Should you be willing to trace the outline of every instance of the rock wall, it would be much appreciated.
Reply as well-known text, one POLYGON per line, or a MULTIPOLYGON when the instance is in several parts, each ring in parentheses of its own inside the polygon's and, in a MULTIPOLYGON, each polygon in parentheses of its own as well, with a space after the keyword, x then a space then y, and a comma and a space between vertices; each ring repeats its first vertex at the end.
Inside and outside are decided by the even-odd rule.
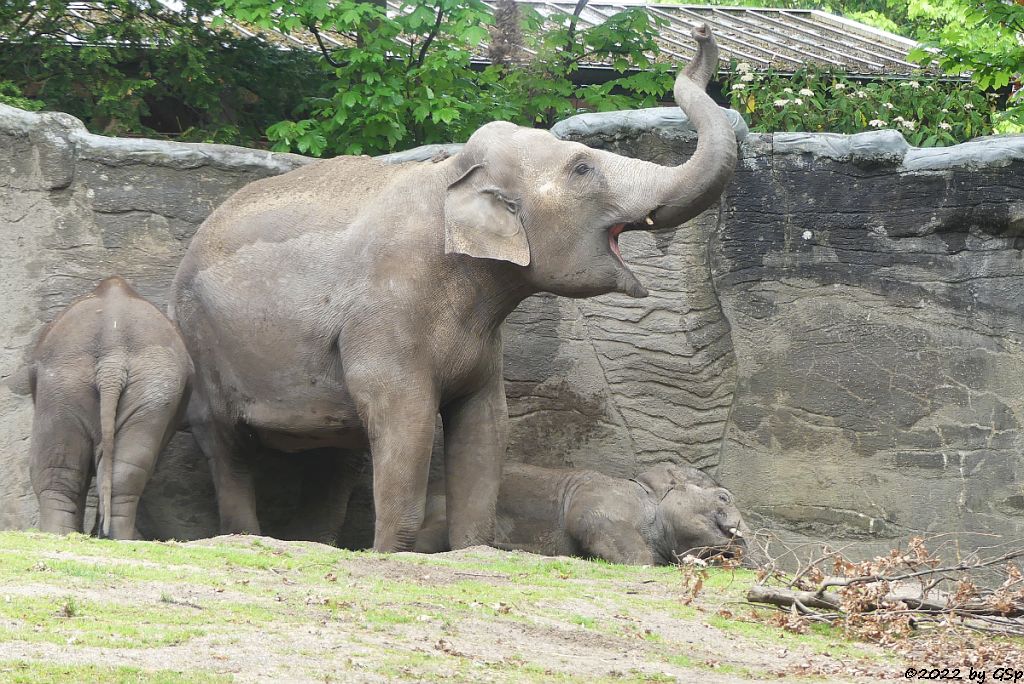
MULTIPOLYGON (((1024 138, 990 139, 939 150, 912 150, 897 134, 746 136, 737 175, 722 204, 669 235, 625 234, 622 254, 653 293, 642 301, 614 295, 582 301, 537 295, 514 312, 506 325, 506 375, 511 417, 510 458, 545 465, 589 467, 625 477, 658 460, 688 461, 712 470, 762 522, 792 535, 856 543, 867 553, 913 533, 951 532, 969 547, 1024 537, 1024 298, 1024 138)), ((0 527, 30 527, 36 516, 26 461, 32 407, 18 369, 40 325, 107 273, 122 273, 160 305, 189 236, 212 208, 245 182, 306 163, 305 158, 226 147, 109 139, 89 134, 70 116, 26 113, 0 106, 0 469, 0 527)), ((208 472, 187 431, 177 436, 146 492, 140 525, 150 536, 187 538, 212 534, 217 522, 208 472)), ((675 110, 577 117, 556 126, 558 136, 664 163, 679 163, 693 151, 693 135, 675 110)), ((260 506, 268 531, 283 534, 326 463, 322 454, 308 457, 269 457, 261 465, 260 506)), ((371 535, 363 471, 342 540, 358 546, 371 535)))
POLYGON ((781 134, 749 140, 720 225, 709 246, 714 284, 732 331, 738 379, 721 453, 719 476, 744 502, 777 526, 810 536, 860 541, 865 551, 882 549, 909 535, 955 533, 964 549, 1024 540, 1024 155, 1024 138, 992 137, 945 149, 913 149, 894 131, 849 136, 781 134))

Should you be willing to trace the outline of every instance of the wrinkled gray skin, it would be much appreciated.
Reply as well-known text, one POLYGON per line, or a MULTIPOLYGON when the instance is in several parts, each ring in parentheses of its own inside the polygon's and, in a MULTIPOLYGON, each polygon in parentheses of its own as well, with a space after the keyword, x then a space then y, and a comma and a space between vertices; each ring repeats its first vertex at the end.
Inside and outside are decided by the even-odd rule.
MULTIPOLYGON (((632 480, 609 477, 591 470, 557 470, 522 464, 505 464, 497 506, 496 547, 522 550, 545 555, 570 555, 628 564, 672 564, 687 553, 705 557, 718 553, 745 556, 750 533, 729 492, 697 469, 667 464, 654 467, 632 480)), ((443 495, 428 498, 428 512, 414 550, 427 553, 447 550, 443 495)))
POLYGON ((211 461, 223 532, 260 532, 248 455, 261 448, 292 452, 319 447, 371 450, 374 474, 375 550, 410 550, 422 522, 435 416, 440 412, 444 424, 448 516, 452 547, 491 542, 494 534, 494 511, 507 435, 507 410, 502 375, 501 322, 525 298, 540 291, 585 298, 614 291, 642 297, 647 292, 617 254, 621 230, 670 230, 714 204, 733 175, 737 142, 725 114, 702 90, 717 66, 717 49, 706 27, 694 32, 700 47, 694 61, 677 79, 674 96, 699 131, 698 149, 688 163, 672 169, 557 140, 548 132, 496 121, 476 131, 459 154, 437 163, 386 165, 368 158, 335 158, 247 185, 218 208, 198 230, 171 286, 170 313, 182 330, 197 369, 196 390, 187 415, 195 437, 211 461))
POLYGON ((122 278, 114 276, 101 282, 92 293, 74 303, 46 327, 34 350, 29 363, 29 380, 34 402, 34 415, 30 451, 30 476, 40 507, 39 529, 54 533, 82 532, 86 496, 92 476, 96 473, 99 502, 97 527, 101 536, 119 539, 139 538, 135 526, 138 503, 159 454, 181 421, 188 399, 193 366, 179 332, 160 310, 137 294, 122 278))

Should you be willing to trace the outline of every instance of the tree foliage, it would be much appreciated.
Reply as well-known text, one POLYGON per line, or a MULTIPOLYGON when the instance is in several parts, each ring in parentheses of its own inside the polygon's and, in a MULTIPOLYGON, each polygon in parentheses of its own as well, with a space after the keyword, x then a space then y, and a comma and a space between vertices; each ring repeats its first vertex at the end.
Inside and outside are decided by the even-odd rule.
POLYGON ((302 117, 278 122, 267 130, 277 150, 295 149, 311 155, 377 153, 415 145, 466 139, 479 125, 498 118, 529 125, 548 125, 582 107, 605 109, 651 105, 671 87, 671 67, 653 62, 647 54, 657 53, 655 21, 639 7, 614 15, 601 25, 579 31, 573 16, 561 15, 545 21, 532 7, 521 7, 522 28, 529 59, 505 59, 497 64, 483 64, 481 59, 496 28, 491 11, 479 0, 406 1, 399 12, 390 16, 378 4, 348 0, 329 3, 324 0, 220 0, 226 13, 247 24, 289 32, 327 32, 349 36, 347 44, 327 50, 323 62, 323 88, 303 104, 302 117), (586 62, 608 59, 621 76, 601 85, 575 86, 570 77, 586 62), (624 75, 631 68, 645 69, 642 73, 624 75))
MULTIPOLYGON (((387 15, 380 0, 98 0, 87 5, 66 0, 7 0, 0 4, 0 100, 26 109, 55 108, 78 116, 95 132, 119 135, 173 136, 180 139, 264 145, 311 154, 376 153, 428 143, 463 140, 487 120, 503 119, 526 125, 548 126, 580 109, 606 110, 654 105, 669 92, 675 66, 658 62, 655 38, 663 21, 635 7, 597 26, 582 28, 569 13, 542 17, 532 5, 500 0, 494 13, 479 0, 404 0, 401 11, 387 15), (243 31, 232 21, 254 30, 273 28, 310 42, 312 29, 324 43, 324 55, 301 49, 280 49, 243 31), (578 71, 592 62, 610 62, 616 71, 607 82, 579 85, 578 71)), ((1007 131, 1024 125, 1024 104, 1012 99, 1005 114, 981 91, 1005 88, 1024 72, 1024 48, 1018 38, 1024 25, 1024 6, 999 0, 710 0, 714 3, 825 9, 924 40, 927 47, 912 55, 924 65, 934 60, 949 73, 970 73, 975 87, 918 78, 919 88, 888 81, 858 86, 839 74, 803 70, 792 76, 734 71, 724 78, 732 102, 756 130, 822 130, 850 132, 878 127, 897 127, 915 144, 944 144, 991 132, 993 122, 1007 131)))
POLYGON ((0 101, 31 109, 47 108, 66 111, 84 120, 92 131, 117 135, 158 135, 171 132, 186 140, 250 143, 262 137, 266 123, 289 115, 296 96, 296 86, 302 87, 316 71, 316 61, 304 53, 268 50, 262 42, 211 28, 201 19, 215 9, 207 0, 189 0, 176 9, 155 0, 105 0, 85 6, 66 0, 6 0, 0 4, 0 32, 5 46, 0 52, 0 101))
MULTIPOLYGON (((920 26, 918 33, 923 46, 911 52, 911 58, 925 64, 936 61, 945 72, 951 74, 968 73, 981 90, 1004 88, 1013 82, 1019 87, 1024 65, 1024 5, 1000 0, 909 0, 909 17, 920 26)), ((1005 112, 999 118, 1003 128, 1024 130, 1024 99, 1014 96, 1005 112)))

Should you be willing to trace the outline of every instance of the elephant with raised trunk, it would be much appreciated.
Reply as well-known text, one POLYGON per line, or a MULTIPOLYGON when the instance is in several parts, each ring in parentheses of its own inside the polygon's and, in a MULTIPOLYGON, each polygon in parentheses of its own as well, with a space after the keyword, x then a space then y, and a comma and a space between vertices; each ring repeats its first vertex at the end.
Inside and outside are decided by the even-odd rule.
POLYGON ((557 139, 548 132, 496 121, 477 130, 457 155, 436 163, 389 165, 367 158, 335 158, 245 186, 218 208, 198 229, 173 281, 169 313, 178 321, 198 371, 188 419, 199 445, 211 461, 223 532, 259 532, 249 455, 261 447, 290 452, 319 447, 370 449, 374 471, 375 548, 384 552, 411 549, 423 518, 434 422, 439 411, 443 420, 450 543, 455 548, 492 541, 508 418, 502 374, 501 322, 525 298, 539 291, 580 298, 615 292, 644 297, 646 290, 621 259, 618 237, 628 230, 671 230, 714 204, 733 174, 737 151, 736 137, 725 114, 703 91, 719 60, 711 33, 704 25, 693 32, 699 46, 693 62, 676 78, 674 97, 699 132, 696 153, 680 167, 664 167, 557 139))
POLYGON ((99 498, 97 527, 101 536, 119 539, 137 539, 136 517, 139 501, 159 454, 181 422, 188 398, 193 366, 180 335, 163 313, 131 288, 122 278, 115 276, 103 280, 93 292, 75 302, 46 327, 32 354, 28 369, 34 409, 30 454, 30 477, 40 506, 39 529, 54 533, 83 532, 85 501, 91 478, 95 473, 99 498))
MULTIPOLYGON (((738 556, 752 563, 747 544, 750 532, 730 494, 709 476, 692 467, 664 464, 648 469, 633 479, 613 478, 591 470, 553 469, 517 463, 505 465, 498 498, 495 546, 509 550, 523 550, 544 555, 566 555, 602 559, 613 563, 659 565, 673 564, 686 555, 705 556, 715 555, 738 556)), ((427 554, 448 550, 443 492, 431 492, 427 506, 427 515, 414 549, 427 554)))

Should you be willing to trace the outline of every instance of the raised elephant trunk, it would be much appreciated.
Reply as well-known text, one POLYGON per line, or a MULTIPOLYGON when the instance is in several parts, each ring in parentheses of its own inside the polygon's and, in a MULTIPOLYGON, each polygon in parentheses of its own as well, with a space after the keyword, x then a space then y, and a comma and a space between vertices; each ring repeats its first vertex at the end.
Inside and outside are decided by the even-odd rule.
POLYGON ((674 96, 677 103, 693 124, 698 134, 698 143, 694 154, 687 162, 666 172, 662 189, 656 190, 657 206, 643 221, 628 225, 626 229, 656 230, 675 227, 696 216, 715 203, 732 177, 736 161, 737 151, 735 133, 723 110, 705 92, 705 87, 718 68, 718 49, 708 25, 701 25, 691 31, 698 44, 697 52, 692 62, 677 76, 674 88, 674 96))

